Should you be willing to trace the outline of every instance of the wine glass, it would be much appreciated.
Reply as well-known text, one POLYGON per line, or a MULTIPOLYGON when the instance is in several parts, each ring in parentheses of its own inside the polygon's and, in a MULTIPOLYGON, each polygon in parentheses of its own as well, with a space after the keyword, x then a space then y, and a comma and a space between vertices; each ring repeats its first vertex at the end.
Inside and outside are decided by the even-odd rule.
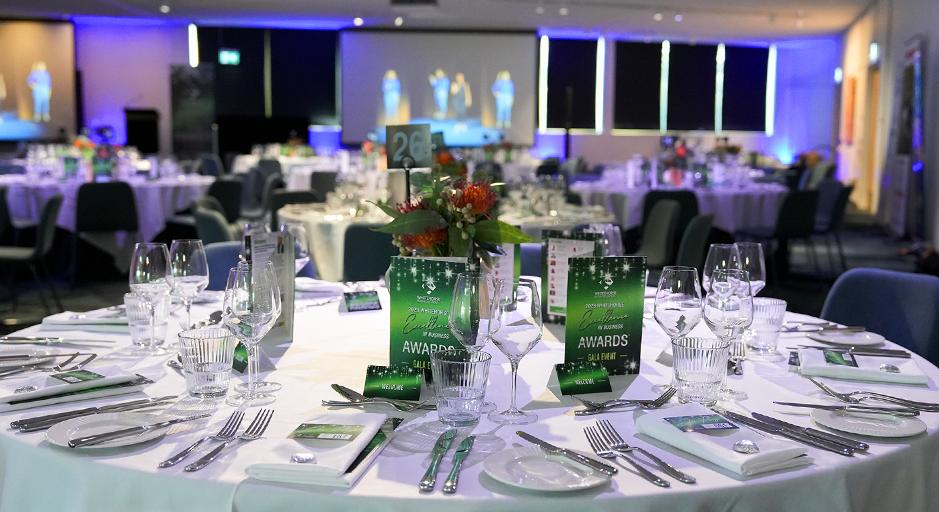
MULTIPOLYGON (((504 283, 501 279, 494 278, 490 273, 470 272, 458 274, 454 287, 448 320, 448 325, 451 332, 469 352, 480 352, 490 338, 490 325, 495 302, 499 300, 504 283)), ((482 404, 481 412, 490 412, 496 410, 493 402, 488 401, 482 404)))
MULTIPOLYGON (((259 380, 255 379, 255 392, 263 394, 272 393, 278 391, 283 387, 281 383, 267 380, 259 380)), ((283 299, 278 284, 278 294, 275 303, 276 308, 273 314, 273 320, 271 326, 272 327, 276 324, 282 313, 282 303, 283 299)), ((235 390, 242 393, 247 393, 249 385, 243 382, 235 385, 235 390)), ((267 261, 265 265, 274 275, 275 282, 277 282, 277 274, 271 261, 267 261)), ((259 376, 259 358, 254 359, 256 377, 259 376)))
POLYGON ((202 241, 197 239, 172 240, 169 252, 171 268, 170 280, 172 287, 172 294, 178 297, 182 302, 186 311, 186 318, 185 329, 189 329, 191 325, 191 306, 194 298, 208 286, 209 278, 207 259, 202 241))
POLYGON ((223 322, 248 349, 248 383, 245 391, 228 399, 228 404, 236 406, 260 406, 270 404, 275 400, 275 396, 257 391, 258 361, 258 345, 263 336, 267 334, 277 320, 281 306, 280 291, 272 264, 268 261, 263 265, 258 265, 247 262, 242 262, 230 270, 226 287, 223 315, 223 322))
POLYGON ((710 292, 710 287, 711 277, 715 270, 722 269, 740 269, 740 256, 736 246, 732 244, 711 244, 709 248, 702 274, 703 278, 703 290, 706 294, 710 292))
POLYGON ((493 342, 508 359, 511 365, 511 405, 506 411, 488 413, 488 418, 495 423, 504 424, 527 424, 537 420, 537 415, 519 410, 516 405, 517 377, 519 362, 542 338, 542 315, 538 291, 534 282, 528 279, 520 279, 510 287, 507 281, 494 305, 488 331, 493 342), (518 289, 513 298, 512 288, 518 289))
POLYGON ((739 242, 734 244, 737 248, 740 259, 740 268, 748 272, 750 280, 751 294, 755 297, 766 286, 766 274, 764 253, 762 244, 753 242, 739 242))
MULTIPOLYGON (((697 271, 694 267, 678 266, 667 266, 662 269, 655 296, 653 315, 656 321, 669 337, 671 342, 688 335, 701 320, 702 312, 702 294, 697 271)), ((656 391, 661 393, 665 391, 669 386, 656 386, 656 391)))
POLYGON ((169 255, 166 245, 162 243, 136 243, 129 271, 129 284, 131 291, 137 295, 146 305, 149 310, 150 322, 150 341, 149 352, 153 354, 163 354, 167 352, 157 344, 155 327, 156 317, 156 305, 161 298, 169 294, 171 289, 169 255))
MULTIPOLYGON (((704 320, 716 337, 729 343, 731 361, 738 365, 745 356, 745 347, 741 339, 744 332, 751 324, 753 319, 753 305, 748 272, 737 269, 716 270, 712 275, 711 287, 704 301, 704 320)), ((726 399, 745 399, 745 393, 734 392, 725 385, 721 395, 726 399)))
POLYGON ((289 233, 293 237, 294 241, 295 267, 295 273, 299 274, 301 270, 309 264, 311 258, 308 247, 308 240, 307 233, 303 224, 299 222, 285 222, 281 227, 281 231, 289 233))

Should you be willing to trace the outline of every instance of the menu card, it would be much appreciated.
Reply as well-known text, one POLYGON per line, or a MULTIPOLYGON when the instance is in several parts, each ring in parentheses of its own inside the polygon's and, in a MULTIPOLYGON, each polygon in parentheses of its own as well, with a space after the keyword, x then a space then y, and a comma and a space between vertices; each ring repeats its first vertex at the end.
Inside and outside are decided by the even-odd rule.
POLYGON ((392 258, 389 276, 390 309, 390 365, 406 364, 414 368, 424 370, 426 376, 430 376, 430 354, 439 350, 463 347, 450 331, 448 321, 453 290, 458 274, 468 271, 467 260, 460 258, 422 258, 397 256, 392 258))
POLYGON ((511 286, 514 296, 515 288, 515 284, 520 276, 521 264, 521 253, 519 244, 501 244, 500 246, 504 254, 500 255, 491 255, 492 264, 490 272, 493 277, 504 281, 506 287, 511 286))
POLYGON ((619 257, 578 257, 570 259, 567 283, 567 318, 565 330, 565 362, 584 361, 602 364, 613 375, 638 373, 642 331, 643 298, 645 285, 646 258, 638 256, 619 257))
POLYGON ((568 268, 568 258, 580 256, 602 256, 602 234, 592 233, 546 230, 542 232, 543 248, 542 305, 544 320, 549 322, 563 323, 567 312, 568 268))
POLYGON ((261 268, 268 260, 272 261, 279 285, 281 295, 282 311, 276 323, 261 342, 281 343, 293 341, 295 285, 295 278, 294 243, 293 238, 288 232, 273 232, 246 236, 246 245, 249 249, 246 253, 246 257, 252 264, 254 269, 261 268))

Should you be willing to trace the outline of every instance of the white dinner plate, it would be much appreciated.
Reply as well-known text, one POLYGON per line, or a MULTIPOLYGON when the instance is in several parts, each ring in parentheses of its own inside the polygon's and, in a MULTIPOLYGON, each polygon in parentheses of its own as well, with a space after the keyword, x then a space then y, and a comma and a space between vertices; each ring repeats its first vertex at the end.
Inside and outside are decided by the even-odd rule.
MULTIPOLYGON (((71 449, 68 445, 69 440, 90 435, 156 423, 166 420, 165 416, 143 413, 104 413, 75 418, 58 423, 46 431, 46 440, 54 445, 71 449)), ((111 448, 128 446, 153 440, 164 436, 169 427, 159 429, 155 429, 139 435, 117 439, 99 444, 77 448, 81 450, 111 448)))
POLYGON ((847 414, 836 411, 814 409, 811 414, 814 421, 821 425, 844 432, 877 437, 909 437, 925 432, 928 428, 923 421, 915 417, 900 417, 881 414, 861 414, 853 413, 847 414))
POLYGON ((834 331, 828 331, 826 332, 813 333, 806 335, 811 339, 825 343, 841 345, 856 346, 874 346, 883 344, 885 340, 883 336, 870 332, 849 332, 841 333, 834 331))
POLYGON ((31 356, 29 360, 18 359, 16 360, 0 360, 0 368, 11 367, 18 367, 27 364, 32 364, 45 363, 53 359, 47 356, 53 353, 48 350, 39 348, 35 349, 24 348, 26 349, 17 349, 0 351, 0 355, 4 356, 21 355, 26 355, 31 356))
POLYGON ((610 481, 610 477, 560 455, 548 454, 536 447, 518 447, 493 454, 484 461, 483 470, 492 478, 507 485, 535 491, 560 492, 582 490, 604 485, 610 481))

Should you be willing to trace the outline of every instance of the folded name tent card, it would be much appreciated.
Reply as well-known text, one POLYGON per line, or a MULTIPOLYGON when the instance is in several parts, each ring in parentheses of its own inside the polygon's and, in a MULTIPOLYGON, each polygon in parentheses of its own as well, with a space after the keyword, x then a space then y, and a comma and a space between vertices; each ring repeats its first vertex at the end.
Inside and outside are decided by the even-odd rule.
POLYGON ((602 365, 596 362, 577 361, 573 362, 554 365, 562 395, 574 395, 595 393, 612 392, 608 370, 602 365))
POLYGON ((622 257, 577 257, 568 259, 567 298, 565 332, 565 362, 584 361, 602 364, 613 375, 638 373, 641 347, 643 303, 646 263, 645 257, 626 256, 622 257))
POLYGON ((602 256, 602 235, 595 233, 574 233, 567 231, 545 230, 542 234, 543 253, 542 278, 542 306, 545 322, 563 323, 567 314, 568 272, 568 259, 580 256, 602 256))
POLYGON ((381 309, 381 305, 377 291, 361 291, 359 292, 347 292, 343 294, 345 310, 347 312, 372 311, 381 309))
POLYGON ((397 364, 399 365, 386 366, 370 365, 367 369, 363 395, 369 398, 377 397, 404 400, 418 400, 420 397, 423 379, 423 371, 414 368, 407 364, 397 364))

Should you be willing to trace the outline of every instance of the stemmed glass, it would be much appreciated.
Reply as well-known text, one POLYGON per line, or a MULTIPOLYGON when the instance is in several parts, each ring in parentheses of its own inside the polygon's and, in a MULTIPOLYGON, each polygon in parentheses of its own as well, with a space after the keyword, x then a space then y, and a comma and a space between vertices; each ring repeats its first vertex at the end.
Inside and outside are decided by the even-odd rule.
MULTIPOLYGON (((448 325, 451 332, 469 352, 480 352, 490 338, 490 324, 492 320, 494 307, 502 296, 503 280, 494 278, 491 274, 477 272, 459 273, 455 282, 448 320, 448 325)), ((481 412, 490 412, 495 410, 495 404, 488 401, 482 405, 481 412)))
POLYGON ((289 233, 293 237, 294 241, 295 267, 295 273, 299 274, 302 269, 310 262, 310 257, 307 234, 304 225, 298 222, 285 222, 281 227, 281 231, 289 233))
MULTIPOLYGON (((711 277, 711 286, 704 302, 704 320, 714 334, 720 339, 729 342, 731 358, 738 360, 743 358, 745 350, 741 337, 745 330, 751 325, 753 318, 753 307, 748 272, 737 269, 715 270, 711 277)), ((730 390, 725 384, 721 395, 726 399, 743 399, 747 395, 730 390)))
POLYGON ((717 270, 722 269, 740 269, 740 256, 737 247, 733 244, 711 244, 705 261, 705 265, 702 273, 703 281, 703 289, 705 293, 709 293, 712 274, 717 270))
POLYGON ((750 281, 751 293, 755 297, 766 286, 766 274, 764 254, 762 244, 753 242, 739 242, 734 244, 737 248, 740 260, 740 269, 748 272, 750 281))
MULTIPOLYGON (((702 294, 697 271, 694 267, 678 266, 665 266, 661 273, 654 301, 654 317, 656 321, 669 337, 671 342, 688 335, 701 320, 702 312, 702 294)), ((656 386, 656 391, 663 392, 669 386, 656 386)))
POLYGON ((169 294, 171 289, 169 256, 167 246, 162 243, 136 243, 129 271, 129 284, 131 291, 143 300, 149 310, 151 342, 149 352, 153 354, 166 354, 165 350, 159 347, 155 335, 156 305, 163 297, 169 294))
POLYGON ((229 405, 242 406, 258 406, 270 404, 275 400, 275 396, 257 391, 258 361, 258 345, 263 336, 267 334, 277 320, 281 307, 280 290, 272 264, 267 261, 263 266, 242 262, 230 270, 226 287, 223 315, 224 323, 232 332, 248 349, 248 385, 245 391, 228 399, 229 405))
POLYGON ((517 377, 519 362, 542 338, 542 318, 540 301, 537 288, 533 280, 521 279, 511 287, 506 282, 494 306, 488 332, 493 342, 508 359, 511 365, 511 405, 506 411, 488 413, 488 418, 495 423, 504 424, 527 424, 537 420, 537 415, 521 411, 516 406, 517 377), (514 299, 512 292, 513 287, 517 289, 514 299))
POLYGON ((207 259, 202 241, 197 239, 172 240, 169 253, 171 266, 170 280, 172 287, 172 294, 178 297, 182 302, 186 311, 186 318, 185 329, 189 329, 191 325, 191 306, 194 298, 208 286, 209 278, 207 259))

